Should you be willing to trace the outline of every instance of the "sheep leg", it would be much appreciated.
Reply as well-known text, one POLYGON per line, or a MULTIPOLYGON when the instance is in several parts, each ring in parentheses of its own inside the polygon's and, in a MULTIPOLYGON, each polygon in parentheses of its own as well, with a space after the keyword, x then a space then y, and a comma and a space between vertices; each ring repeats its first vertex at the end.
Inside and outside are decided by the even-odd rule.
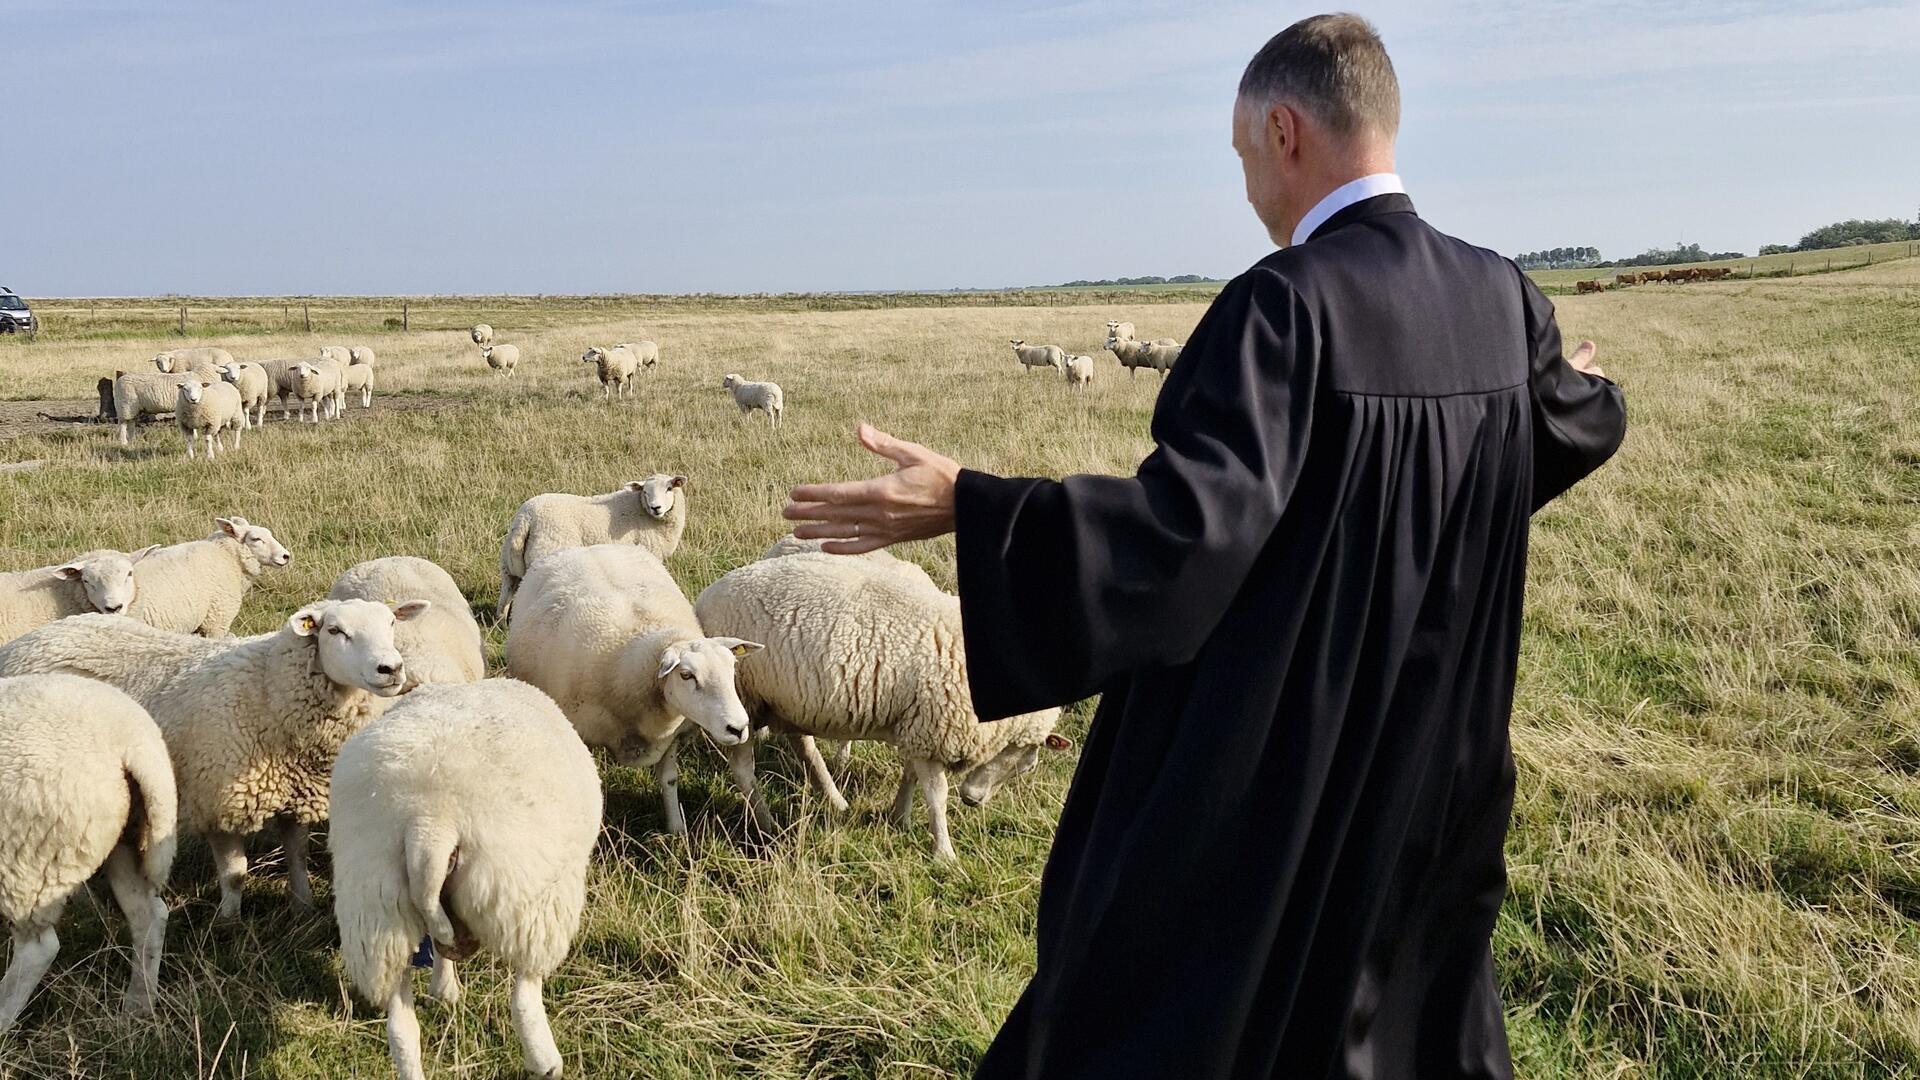
POLYGON ((845 777, 849 771, 853 753, 854 740, 844 739, 839 742, 833 758, 832 769, 835 775, 839 777, 845 777))
POLYGON ((685 835, 687 829, 679 798, 679 766, 677 760, 677 740, 668 746, 663 754, 654 764, 654 771, 661 793, 666 830, 672 835, 685 835))
POLYGON ((284 827, 282 835, 282 844, 287 863, 289 879, 289 893, 294 903, 303 908, 312 909, 313 903, 308 866, 308 852, 309 828, 305 823, 289 820, 284 827))
POLYGON ((121 421, 119 425, 119 440, 122 445, 128 445, 130 441, 129 430, 129 424, 125 421, 121 421))
POLYGON ((910 765, 903 765, 901 779, 896 793, 896 797, 889 813, 890 819, 895 826, 905 829, 910 823, 911 815, 915 799, 916 781, 914 770, 910 765))
POLYGON ((745 799, 754 824, 763 831, 772 832, 776 827, 774 818, 758 787, 755 777, 755 761, 756 741, 750 737, 746 741, 724 748, 730 775, 745 799))
POLYGON ((462 987, 458 977, 454 961, 441 950, 436 949, 428 990, 428 994, 443 1005, 450 1006, 456 1005, 462 994, 462 987))
POLYGON ((809 779, 826 799, 833 810, 844 814, 849 807, 819 751, 814 736, 792 732, 789 737, 796 752, 805 765, 809 779))
POLYGON ((58 951, 59 941, 53 926, 64 904, 63 900, 45 906, 14 926, 12 959, 0 981, 0 1035, 9 1030, 50 966, 58 951))
POLYGON ((128 921, 134 956, 130 978, 124 1001, 124 1009, 129 1014, 142 1016, 152 1014, 169 909, 154 885, 142 872, 135 851, 126 844, 120 844, 110 853, 106 866, 108 881, 117 902, 128 921))
POLYGON ((387 1039, 391 1058, 395 1067, 398 1080, 426 1080, 421 1060, 420 1029, 413 1005, 411 982, 404 973, 397 981, 397 987, 385 1002, 387 1039))
POLYGON ((212 853, 221 896, 218 911, 219 918, 237 918, 241 905, 243 884, 247 874, 247 859, 243 837, 230 833, 214 831, 207 834, 208 843, 212 853))
POLYGON ((190 430, 185 431, 186 456, 192 461, 196 456, 197 442, 197 435, 190 430))
POLYGON ((555 1045, 542 999, 542 978, 516 971, 510 999, 510 1010, 513 1022, 522 1044, 524 1069, 528 1073, 543 1080, 552 1080, 562 1075, 562 1059, 555 1045))
POLYGON ((910 763, 927 803, 936 859, 944 861, 957 858, 950 840, 946 813, 948 789, 948 776, 945 768, 941 763, 915 759, 910 763))

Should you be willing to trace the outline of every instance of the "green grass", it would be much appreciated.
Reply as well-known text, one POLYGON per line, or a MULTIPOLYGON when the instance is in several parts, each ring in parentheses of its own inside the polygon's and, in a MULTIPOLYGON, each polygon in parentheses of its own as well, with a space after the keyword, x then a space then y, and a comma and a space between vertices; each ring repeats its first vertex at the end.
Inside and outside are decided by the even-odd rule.
MULTIPOLYGON (((1567 338, 1593 337, 1631 404, 1627 446, 1601 474, 1537 517, 1513 736, 1520 782, 1509 849, 1512 889, 1494 940, 1519 1073, 1530 1078, 1672 1077, 1843 1078, 1913 1074, 1920 1061, 1920 604, 1920 259, 1855 272, 1565 298, 1558 303, 1567 338)), ((0 460, 47 459, 42 471, 0 478, 0 570, 38 565, 99 544, 125 547, 204 534, 211 514, 237 512, 272 527, 297 556, 250 595, 236 632, 267 630, 356 560, 404 551, 442 562, 477 606, 493 600, 499 532, 519 500, 541 490, 602 491, 658 468, 692 476, 690 528, 670 567, 690 594, 779 535, 778 502, 792 482, 877 472, 848 436, 866 418, 983 468, 1030 475, 1127 470, 1144 453, 1156 379, 1129 383, 1105 357, 1089 395, 1018 369, 1004 342, 1018 336, 1093 351, 1106 318, 1130 319, 1144 335, 1185 337, 1201 303, 1015 304, 775 311, 744 300, 677 312, 626 302, 503 301, 496 318, 528 352, 514 384, 491 378, 457 330, 352 335, 380 353, 382 386, 433 409, 269 429, 219 466, 189 465, 171 433, 151 429, 128 451, 94 428, 0 441, 0 460), (661 341, 665 364, 632 405, 604 406, 577 357, 586 344, 646 335, 661 341), (739 420, 717 385, 733 369, 786 386, 790 421, 780 436, 739 420)), ((898 773, 888 753, 869 745, 856 758, 848 820, 829 820, 779 751, 762 757, 782 834, 764 842, 740 835, 741 807, 712 751, 691 754, 684 785, 691 841, 664 837, 650 777, 605 765, 608 826, 594 864, 586 923, 547 997, 571 1076, 923 1077, 967 1072, 1031 971, 1034 890, 1073 762, 1057 755, 983 809, 953 808, 957 867, 932 865, 923 820, 904 832, 879 821, 898 773)), ((377 1077, 386 1069, 379 1014, 346 992, 320 874, 322 915, 293 911, 270 853, 236 925, 218 925, 205 849, 190 843, 176 871, 160 1017, 138 1024, 111 1015, 126 972, 125 930, 102 893, 70 907, 54 972, 0 1054, 3 1077, 377 1077)), ((501 970, 484 957, 466 972, 468 995, 455 1011, 421 1010, 431 1075, 505 1077, 518 1071, 501 970)), ((88 398, 97 371, 140 362, 169 338, 0 340, 0 398, 88 398)), ((328 334, 222 337, 241 356, 307 350, 328 334)), ((952 546, 934 542, 905 552, 951 587, 952 546)), ((451 327, 493 312, 479 301, 446 314, 451 327)), ((1091 711, 1084 702, 1064 722, 1078 740, 1091 711)))

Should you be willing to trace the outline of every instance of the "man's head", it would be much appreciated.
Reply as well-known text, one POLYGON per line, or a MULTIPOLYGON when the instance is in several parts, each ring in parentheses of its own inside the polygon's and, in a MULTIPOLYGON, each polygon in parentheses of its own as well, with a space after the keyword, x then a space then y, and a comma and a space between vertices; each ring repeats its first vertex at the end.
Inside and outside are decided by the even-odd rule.
POLYGON ((1393 169, 1393 144, 1399 122, 1399 88, 1392 64, 1376 31, 1366 20, 1352 14, 1329 14, 1302 19, 1271 39, 1250 62, 1241 81, 1235 107, 1233 143, 1244 165, 1248 200, 1277 245, 1290 245, 1292 229, 1324 195, 1351 179, 1393 169))

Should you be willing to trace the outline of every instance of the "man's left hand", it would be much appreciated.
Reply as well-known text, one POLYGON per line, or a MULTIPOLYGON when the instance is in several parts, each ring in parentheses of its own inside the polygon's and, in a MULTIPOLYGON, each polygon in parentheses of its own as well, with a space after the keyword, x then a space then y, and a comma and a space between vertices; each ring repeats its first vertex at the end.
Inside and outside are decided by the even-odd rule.
POLYGON ((955 484, 960 467, 955 461, 916 443, 903 441, 862 423, 858 431, 859 442, 868 450, 892 461, 899 467, 892 474, 864 481, 803 485, 793 489, 782 516, 801 523, 793 532, 799 539, 824 539, 823 551, 835 554, 863 554, 895 543, 936 537, 954 530, 955 484))

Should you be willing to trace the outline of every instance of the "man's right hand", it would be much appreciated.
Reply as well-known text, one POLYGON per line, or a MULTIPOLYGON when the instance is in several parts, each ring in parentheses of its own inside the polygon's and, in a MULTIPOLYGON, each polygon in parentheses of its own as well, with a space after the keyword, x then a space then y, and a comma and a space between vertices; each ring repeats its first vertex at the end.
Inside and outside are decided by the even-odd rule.
POLYGON ((1604 372, 1595 361, 1598 346, 1591 340, 1583 340, 1565 360, 1577 371, 1598 377, 1605 377, 1604 372))

